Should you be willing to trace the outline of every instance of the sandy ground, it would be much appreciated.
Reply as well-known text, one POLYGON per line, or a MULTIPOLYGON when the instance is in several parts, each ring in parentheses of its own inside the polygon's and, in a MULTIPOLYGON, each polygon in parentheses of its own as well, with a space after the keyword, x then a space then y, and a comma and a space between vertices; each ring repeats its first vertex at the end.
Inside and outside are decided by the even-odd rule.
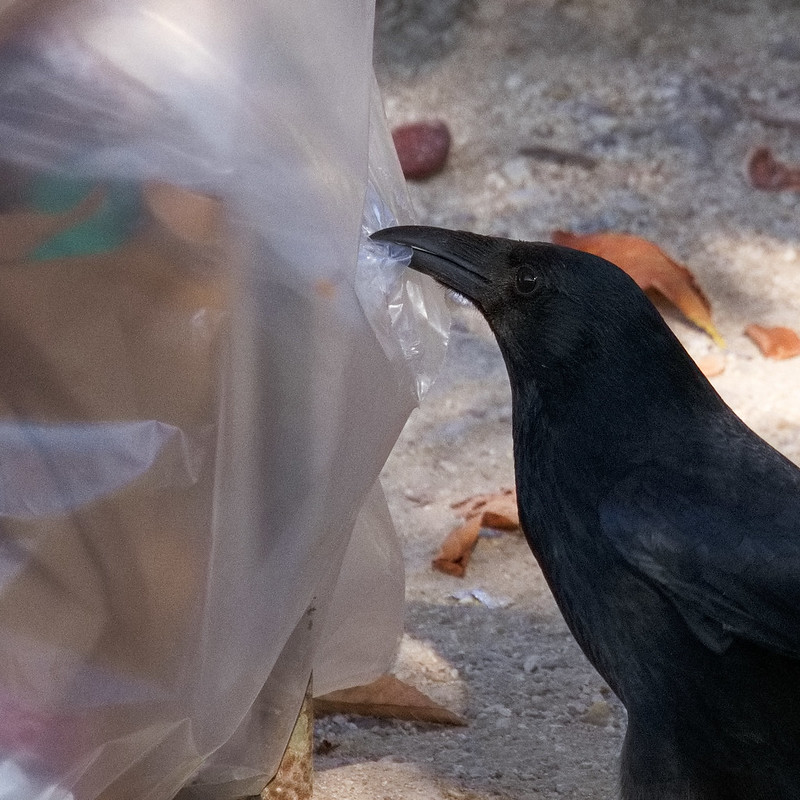
MULTIPOLYGON (((455 139, 446 171, 410 189, 421 222, 527 239, 547 239, 554 228, 628 231, 652 239, 692 269, 713 303, 715 321, 728 344, 725 371, 712 383, 750 426, 793 460, 800 462, 800 360, 766 361, 742 332, 747 324, 800 326, 800 195, 752 190, 742 169, 751 148, 768 144, 783 160, 800 162, 800 9, 788 0, 718 0, 651 3, 622 0, 440 0, 379 2, 376 62, 391 124, 439 117, 449 124, 455 139), (520 147, 546 145, 595 158, 592 168, 521 156, 520 147), (759 122, 765 111, 785 121, 779 124, 759 122)), ((384 471, 384 485, 407 556, 407 625, 397 673, 468 718, 467 728, 450 728, 342 717, 317 722, 317 800, 365 799, 613 798, 625 714, 572 640, 521 537, 513 534, 482 538, 463 581, 431 571, 430 558, 456 521, 451 502, 512 484, 509 386, 496 345, 475 312, 454 306, 454 329, 446 363, 437 383, 410 421, 384 471), (501 607, 459 603, 451 594, 471 587, 485 590, 501 607)), ((667 319, 696 358, 716 349, 708 338, 673 314, 667 319)))

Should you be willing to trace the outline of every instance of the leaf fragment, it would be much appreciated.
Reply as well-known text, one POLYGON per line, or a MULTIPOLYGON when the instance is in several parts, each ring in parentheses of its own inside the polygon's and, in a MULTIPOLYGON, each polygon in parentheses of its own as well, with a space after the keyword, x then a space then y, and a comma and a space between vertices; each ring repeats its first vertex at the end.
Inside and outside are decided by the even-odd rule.
POLYGON ((785 359, 800 355, 800 336, 792 329, 780 326, 772 327, 763 327, 752 323, 745 329, 745 333, 758 347, 764 356, 778 360, 785 359))
POLYGON ((726 358, 723 352, 716 351, 697 358, 696 363, 706 378, 718 376, 724 372, 726 365, 726 358))
POLYGON ((445 539, 432 562, 433 568, 444 573, 458 577, 464 577, 468 564, 482 528, 489 528, 501 530, 517 530, 520 526, 515 491, 511 489, 502 489, 495 493, 477 495, 467 498, 452 505, 459 515, 465 519, 465 523, 452 530, 445 539))
POLYGON ((507 488, 494 493, 475 495, 455 503, 451 507, 456 510, 459 515, 468 520, 476 516, 480 517, 482 521, 482 527, 504 530, 513 530, 519 528, 520 524, 515 490, 507 488))
POLYGON ((344 714, 415 721, 457 726, 463 726, 467 724, 464 718, 436 702, 414 687, 389 674, 384 674, 372 683, 347 689, 332 692, 314 699, 314 710, 316 714, 344 714))
POLYGON ((754 187, 761 190, 768 191, 800 190, 800 165, 790 165, 777 160, 769 147, 759 147, 752 151, 747 160, 746 168, 749 179, 754 187))
POLYGON ((645 239, 630 234, 614 232, 601 232, 583 235, 558 230, 553 232, 552 239, 554 243, 591 253, 612 262, 628 274, 642 290, 656 292, 672 304, 690 321, 706 332, 718 346, 725 347, 724 341, 712 321, 710 303, 692 273, 684 266, 671 258, 655 244, 645 239))
POLYGON ((473 551, 478 539, 482 525, 480 517, 473 517, 464 524, 451 531, 443 542, 438 552, 432 560, 432 567, 441 572, 460 578, 464 576, 473 551))

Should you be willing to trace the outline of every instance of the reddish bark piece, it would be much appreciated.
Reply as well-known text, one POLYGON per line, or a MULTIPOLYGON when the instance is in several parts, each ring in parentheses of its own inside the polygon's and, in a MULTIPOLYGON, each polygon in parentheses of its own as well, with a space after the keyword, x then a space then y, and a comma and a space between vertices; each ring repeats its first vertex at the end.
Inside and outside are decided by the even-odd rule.
POLYGON ((394 676, 385 674, 370 684, 332 692, 314 699, 314 709, 316 714, 352 714, 362 716, 397 719, 457 726, 463 726, 467 724, 464 718, 437 703, 416 688, 399 680, 394 676))
POLYGON ((684 266, 673 260, 656 245, 648 240, 625 233, 605 232, 581 235, 559 230, 553 232, 552 239, 554 243, 585 251, 601 257, 620 267, 632 278, 643 291, 655 291, 670 302, 690 321, 706 332, 721 347, 725 343, 712 322, 710 303, 691 272, 684 266))
POLYGON ((443 168, 449 152, 451 141, 451 136, 447 125, 441 121, 408 123, 392 130, 392 136, 404 176, 408 179, 423 179, 431 176, 443 168))
POLYGON ((745 333, 759 348, 764 356, 778 360, 784 359, 800 355, 800 336, 792 329, 785 327, 763 327, 752 323, 745 329, 745 333))
POLYGON ((748 158, 746 167, 749 179, 755 188, 767 191, 800 190, 800 165, 789 165, 775 159, 770 148, 761 147, 754 150, 748 158))

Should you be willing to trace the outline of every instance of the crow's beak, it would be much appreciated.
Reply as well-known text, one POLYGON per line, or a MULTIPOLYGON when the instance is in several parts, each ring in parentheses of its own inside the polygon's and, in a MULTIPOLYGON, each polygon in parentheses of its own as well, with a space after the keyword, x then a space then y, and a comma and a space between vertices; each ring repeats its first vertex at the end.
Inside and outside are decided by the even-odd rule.
POLYGON ((425 226, 398 226, 381 230, 372 234, 371 239, 409 246, 413 252, 410 267, 431 276, 446 286, 478 303, 491 281, 491 266, 500 250, 501 240, 468 232, 425 226))

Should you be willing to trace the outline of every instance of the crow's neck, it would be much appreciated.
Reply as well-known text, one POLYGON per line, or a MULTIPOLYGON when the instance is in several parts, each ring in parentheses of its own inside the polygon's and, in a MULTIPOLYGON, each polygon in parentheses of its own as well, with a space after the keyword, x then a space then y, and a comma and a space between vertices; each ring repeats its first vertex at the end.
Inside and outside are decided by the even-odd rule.
MULTIPOLYGON (((634 652, 628 640, 647 635, 635 628, 639 620, 657 618, 665 612, 661 598, 635 578, 602 534, 598 512, 599 503, 619 474, 630 468, 630 448, 620 435, 611 436, 608 442, 593 441, 592 426, 575 425, 565 430, 549 424, 547 412, 536 392, 514 391, 514 449, 520 518, 526 537, 570 629, 586 655, 617 694, 626 702, 623 675, 637 666, 621 662, 618 655, 634 652), (636 624, 621 613, 616 604, 620 597, 628 598, 639 614, 636 624)), ((565 409, 564 414, 576 413, 577 409, 565 409)))
POLYGON ((664 468, 706 458, 709 445, 727 418, 737 421, 686 354, 673 348, 658 361, 642 362, 635 358, 610 360, 606 363, 566 365, 561 371, 551 366, 536 371, 529 365, 508 362, 513 399, 513 427, 516 474, 523 523, 536 557, 561 559, 568 539, 573 538, 575 548, 592 553, 598 546, 590 529, 598 507, 612 486, 629 471, 656 459, 664 468))
POLYGON ((525 534, 567 622, 586 654, 618 694, 624 682, 616 679, 632 667, 620 662, 616 654, 634 652, 632 639, 647 636, 619 608, 646 608, 636 619, 656 620, 671 612, 662 598, 632 574, 603 533, 597 510, 611 487, 626 473, 655 460, 664 468, 710 457, 707 450, 720 433, 720 426, 739 424, 681 347, 668 335, 657 330, 642 342, 643 351, 610 345, 593 353, 577 352, 573 360, 546 363, 521 360, 519 352, 505 352, 512 387, 514 450, 520 517, 525 534))
POLYGON ((507 358, 514 403, 514 433, 518 454, 537 461, 548 459, 555 461, 588 491, 600 491, 618 476, 637 464, 645 463, 657 452, 660 458, 671 453, 684 460, 692 447, 703 448, 713 421, 731 414, 721 399, 667 328, 651 337, 647 347, 629 347, 627 352, 612 345, 593 354, 579 353, 552 363, 526 363, 507 358))

